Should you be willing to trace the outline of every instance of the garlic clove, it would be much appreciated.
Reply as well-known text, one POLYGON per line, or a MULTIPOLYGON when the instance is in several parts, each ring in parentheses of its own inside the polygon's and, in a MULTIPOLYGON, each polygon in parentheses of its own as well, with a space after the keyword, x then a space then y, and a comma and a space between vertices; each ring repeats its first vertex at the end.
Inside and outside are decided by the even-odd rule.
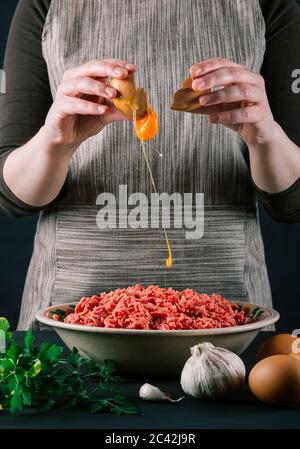
POLYGON ((162 391, 158 388, 148 383, 144 383, 140 388, 139 393, 140 398, 150 401, 165 401, 169 402, 174 403, 181 401, 183 398, 183 396, 177 399, 173 399, 169 394, 162 391))

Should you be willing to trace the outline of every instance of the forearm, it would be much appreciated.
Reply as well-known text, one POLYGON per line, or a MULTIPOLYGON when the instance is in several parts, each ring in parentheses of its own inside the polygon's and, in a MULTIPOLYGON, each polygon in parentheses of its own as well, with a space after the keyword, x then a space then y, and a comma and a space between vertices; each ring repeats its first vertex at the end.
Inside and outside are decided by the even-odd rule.
POLYGON ((264 143, 258 144, 249 144, 250 165, 252 178, 257 187, 262 190, 269 193, 276 193, 288 189, 300 176, 300 148, 291 141, 279 125, 275 123, 274 128, 269 134, 270 137, 264 143))
POLYGON ((7 158, 4 165, 3 172, 4 181, 15 196, 28 205, 36 207, 42 207, 52 202, 58 195, 62 188, 66 178, 70 159, 76 149, 70 147, 66 148, 62 147, 58 148, 47 136, 44 128, 41 128, 39 132, 27 143, 23 146, 13 151, 7 158))

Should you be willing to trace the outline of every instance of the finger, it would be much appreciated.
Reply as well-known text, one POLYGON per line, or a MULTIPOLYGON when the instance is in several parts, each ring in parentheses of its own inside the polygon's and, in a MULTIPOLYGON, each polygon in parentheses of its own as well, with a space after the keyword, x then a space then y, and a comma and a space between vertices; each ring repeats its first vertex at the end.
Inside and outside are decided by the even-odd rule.
POLYGON ((113 108, 111 107, 108 114, 105 114, 103 118, 103 124, 108 124, 117 121, 128 121, 128 118, 127 118, 120 112, 115 108, 113 108))
POLYGON ((124 79, 128 76, 128 72, 136 70, 135 66, 127 69, 126 65, 129 64, 129 68, 132 65, 125 61, 117 60, 104 60, 100 61, 94 60, 85 64, 73 69, 68 70, 64 75, 63 79, 67 80, 71 78, 83 76, 84 77, 98 77, 102 78, 111 77, 115 77, 120 79, 124 79))
POLYGON ((210 59, 202 61, 192 66, 191 67, 189 71, 191 76, 193 77, 197 77, 224 67, 236 67, 245 68, 245 66, 234 62, 224 58, 212 58, 214 59, 210 59))
POLYGON ((222 86, 224 85, 246 83, 254 85, 262 89, 264 85, 264 81, 261 75, 257 73, 238 67, 225 67, 227 68, 222 68, 194 80, 192 84, 192 88, 196 91, 201 90, 208 88, 212 88, 216 86, 222 86))
POLYGON ((62 101, 59 103, 58 108, 59 112, 68 115, 104 115, 109 110, 108 106, 104 105, 100 105, 96 103, 79 98, 67 96, 64 96, 62 101))
POLYGON ((250 84, 244 84, 232 85, 232 86, 224 88, 220 90, 206 95, 200 96, 199 101, 201 105, 209 105, 225 103, 230 103, 243 101, 252 102, 259 102, 262 98, 262 92, 256 87, 250 84))
POLYGON ((107 98, 114 98, 117 94, 117 90, 108 86, 104 83, 87 77, 75 77, 77 78, 72 78, 62 84, 59 89, 61 94, 70 96, 83 95, 88 95, 99 96, 107 98))
POLYGON ((225 104, 225 103, 208 106, 202 106, 198 109, 197 109, 191 112, 193 113, 203 115, 209 115, 227 110, 231 110, 236 109, 240 107, 240 103, 238 102, 236 103, 231 103, 225 104))
POLYGON ((115 63, 122 67, 125 67, 128 71, 133 72, 137 70, 137 66, 134 64, 124 60, 119 59, 115 59, 111 58, 105 60, 106 62, 115 63))
POLYGON ((209 116, 210 122, 213 123, 220 123, 225 125, 234 124, 251 123, 255 123, 263 119, 263 113, 262 109, 258 106, 247 106, 240 108, 234 110, 215 113, 209 116))

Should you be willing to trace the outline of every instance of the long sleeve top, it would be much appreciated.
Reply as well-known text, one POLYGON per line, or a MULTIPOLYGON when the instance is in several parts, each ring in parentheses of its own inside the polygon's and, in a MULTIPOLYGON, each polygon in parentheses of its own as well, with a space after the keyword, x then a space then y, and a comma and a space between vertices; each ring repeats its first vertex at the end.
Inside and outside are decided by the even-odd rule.
MULTIPOLYGON (((0 210, 11 216, 25 216, 39 211, 41 208, 29 206, 16 197, 6 184, 3 177, 3 167, 7 156, 13 151, 27 142, 40 128, 43 124, 53 100, 51 94, 46 64, 42 54, 42 33, 51 0, 20 0, 10 30, 4 65, 7 82, 7 93, 0 95, 0 210)), ((261 73, 265 80, 267 93, 275 120, 281 125, 291 140, 300 146, 300 117, 299 96, 295 76, 295 69, 300 67, 300 9, 294 0, 259 0, 266 26, 266 48, 261 73), (292 89, 293 82, 296 88, 292 89)), ((294 184, 284 191, 272 194, 261 191, 253 182, 253 186, 266 209, 275 220, 285 222, 300 222, 300 177, 294 184)))

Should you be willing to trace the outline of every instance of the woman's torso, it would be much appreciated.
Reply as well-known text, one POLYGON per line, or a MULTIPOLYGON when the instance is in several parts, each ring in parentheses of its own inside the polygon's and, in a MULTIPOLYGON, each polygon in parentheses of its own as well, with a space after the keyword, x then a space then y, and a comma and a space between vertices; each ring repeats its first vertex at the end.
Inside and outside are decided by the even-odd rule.
POLYGON ((47 64, 53 96, 65 71, 93 59, 120 58, 138 64, 137 84, 145 88, 159 117, 160 125, 159 137, 151 143, 164 154, 161 160, 154 151, 148 151, 159 192, 177 193, 204 193, 204 235, 198 240, 185 239, 185 229, 170 229, 169 234, 173 250, 174 264, 170 271, 164 265, 166 252, 162 231, 158 229, 99 229, 95 223, 100 206, 96 204, 97 195, 106 192, 114 194, 118 200, 119 185, 126 185, 128 194, 139 192, 150 195, 152 188, 144 159, 137 140, 132 137, 132 123, 115 123, 84 143, 75 154, 71 162, 66 191, 57 204, 42 213, 38 225, 34 251, 26 283, 19 327, 24 328, 31 324, 36 310, 49 304, 78 300, 85 295, 137 283, 151 283, 178 288, 190 287, 207 292, 219 292, 231 299, 242 299, 270 306, 271 298, 264 258, 264 252, 256 216, 255 198, 251 186, 246 147, 236 133, 226 128, 209 124, 206 117, 170 111, 171 96, 187 75, 189 67, 199 61, 220 56, 247 65, 250 69, 260 71, 265 48, 264 23, 258 0, 134 0, 52 0, 43 35, 43 53, 47 64))

